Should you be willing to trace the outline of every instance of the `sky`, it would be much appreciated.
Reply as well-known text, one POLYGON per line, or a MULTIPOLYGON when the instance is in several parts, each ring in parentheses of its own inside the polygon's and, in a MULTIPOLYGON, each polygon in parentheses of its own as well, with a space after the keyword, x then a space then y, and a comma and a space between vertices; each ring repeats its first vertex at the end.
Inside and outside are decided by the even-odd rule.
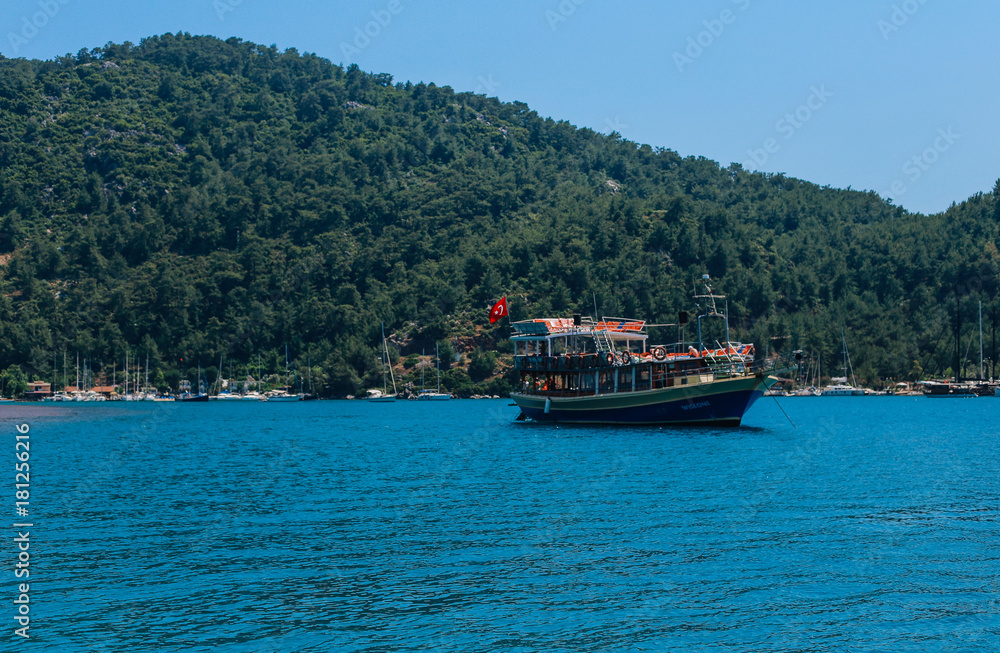
POLYGON ((0 7, 0 53, 7 57, 47 59, 112 42, 138 42, 145 36, 182 31, 312 52, 340 64, 356 63, 366 71, 391 74, 395 81, 422 81, 525 103, 541 115, 605 133, 616 131, 628 140, 764 172, 781 173, 824 186, 872 190, 913 212, 936 213, 979 192, 991 192, 1000 175, 997 116, 1000 103, 1000 2, 981 0, 844 0, 806 3, 787 0, 710 0, 673 2, 584 0, 439 1, 405 0, 312 1, 218 0, 5 0, 0 7))

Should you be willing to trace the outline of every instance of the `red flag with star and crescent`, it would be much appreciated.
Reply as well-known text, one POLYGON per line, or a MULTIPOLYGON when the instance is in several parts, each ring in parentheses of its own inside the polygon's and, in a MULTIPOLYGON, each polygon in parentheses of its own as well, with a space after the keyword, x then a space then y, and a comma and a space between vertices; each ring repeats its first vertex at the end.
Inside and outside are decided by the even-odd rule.
POLYGON ((493 306, 493 307, 490 313, 490 323, 492 324, 499 320, 508 314, 507 301, 505 296, 493 306))

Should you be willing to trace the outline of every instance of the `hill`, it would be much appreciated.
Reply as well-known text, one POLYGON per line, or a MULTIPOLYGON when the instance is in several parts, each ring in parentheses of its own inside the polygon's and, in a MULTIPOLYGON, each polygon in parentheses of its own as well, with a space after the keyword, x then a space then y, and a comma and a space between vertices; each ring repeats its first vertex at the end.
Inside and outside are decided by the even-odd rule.
MULTIPOLYGON (((987 317, 997 302, 999 186, 934 216, 908 214, 871 193, 839 190, 690 157, 540 117, 527 106, 338 66, 318 57, 240 41, 166 34, 134 44, 113 44, 50 61, 0 60, 0 367, 48 379, 61 374, 63 358, 79 356, 108 377, 126 356, 149 357, 160 384, 169 385, 223 358, 226 366, 283 371, 286 344, 301 375, 308 364, 322 394, 345 395, 377 383, 380 322, 384 322, 404 357, 443 342, 477 365, 446 372, 447 384, 463 391, 481 390, 498 369, 486 350, 510 351, 503 328, 485 328, 487 307, 505 293, 514 319, 592 310, 670 322, 678 310, 691 308, 692 281, 709 272, 728 298, 737 336, 770 350, 800 347, 832 360, 840 350, 840 327, 846 326, 855 369, 865 381, 947 372, 954 365, 955 306, 963 312, 963 350, 971 344, 977 300, 985 300, 987 317)), ((494 377, 489 390, 503 390, 503 380, 494 377)))

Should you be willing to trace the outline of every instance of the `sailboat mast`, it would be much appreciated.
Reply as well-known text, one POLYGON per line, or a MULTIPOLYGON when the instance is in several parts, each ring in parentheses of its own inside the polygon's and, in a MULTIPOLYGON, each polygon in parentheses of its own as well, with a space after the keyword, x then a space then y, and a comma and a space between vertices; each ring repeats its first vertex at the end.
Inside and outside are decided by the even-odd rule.
POLYGON ((847 371, 847 359, 846 340, 846 336, 845 331, 843 326, 842 328, 842 346, 843 360, 843 364, 845 384, 848 376, 847 371))
POLYGON ((982 303, 980 300, 979 305, 979 329, 980 351, 980 367, 979 380, 983 381, 984 366, 983 363, 983 340, 982 317, 982 303))
POLYGON ((387 394, 386 373, 385 375, 386 370, 387 348, 385 337, 384 328, 384 323, 381 324, 381 329, 383 341, 382 359, 383 367, 382 373, 383 379, 383 395, 387 394))
POLYGON ((436 392, 440 394, 440 365, 439 350, 439 346, 437 342, 436 344, 435 353, 436 357, 437 371, 437 388, 436 392))
POLYGON ((962 382, 961 365, 960 332, 961 328, 961 322, 959 298, 956 292, 956 332, 955 361, 955 369, 956 383, 962 382))

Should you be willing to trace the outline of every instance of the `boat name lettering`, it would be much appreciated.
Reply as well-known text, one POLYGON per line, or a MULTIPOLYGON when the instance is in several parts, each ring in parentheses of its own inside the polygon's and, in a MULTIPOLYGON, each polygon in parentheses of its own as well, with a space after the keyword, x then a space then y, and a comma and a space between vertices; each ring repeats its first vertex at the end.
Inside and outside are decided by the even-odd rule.
POLYGON ((703 401, 701 402, 695 403, 683 406, 682 407, 683 410, 689 410, 707 407, 711 405, 709 401, 703 401))

